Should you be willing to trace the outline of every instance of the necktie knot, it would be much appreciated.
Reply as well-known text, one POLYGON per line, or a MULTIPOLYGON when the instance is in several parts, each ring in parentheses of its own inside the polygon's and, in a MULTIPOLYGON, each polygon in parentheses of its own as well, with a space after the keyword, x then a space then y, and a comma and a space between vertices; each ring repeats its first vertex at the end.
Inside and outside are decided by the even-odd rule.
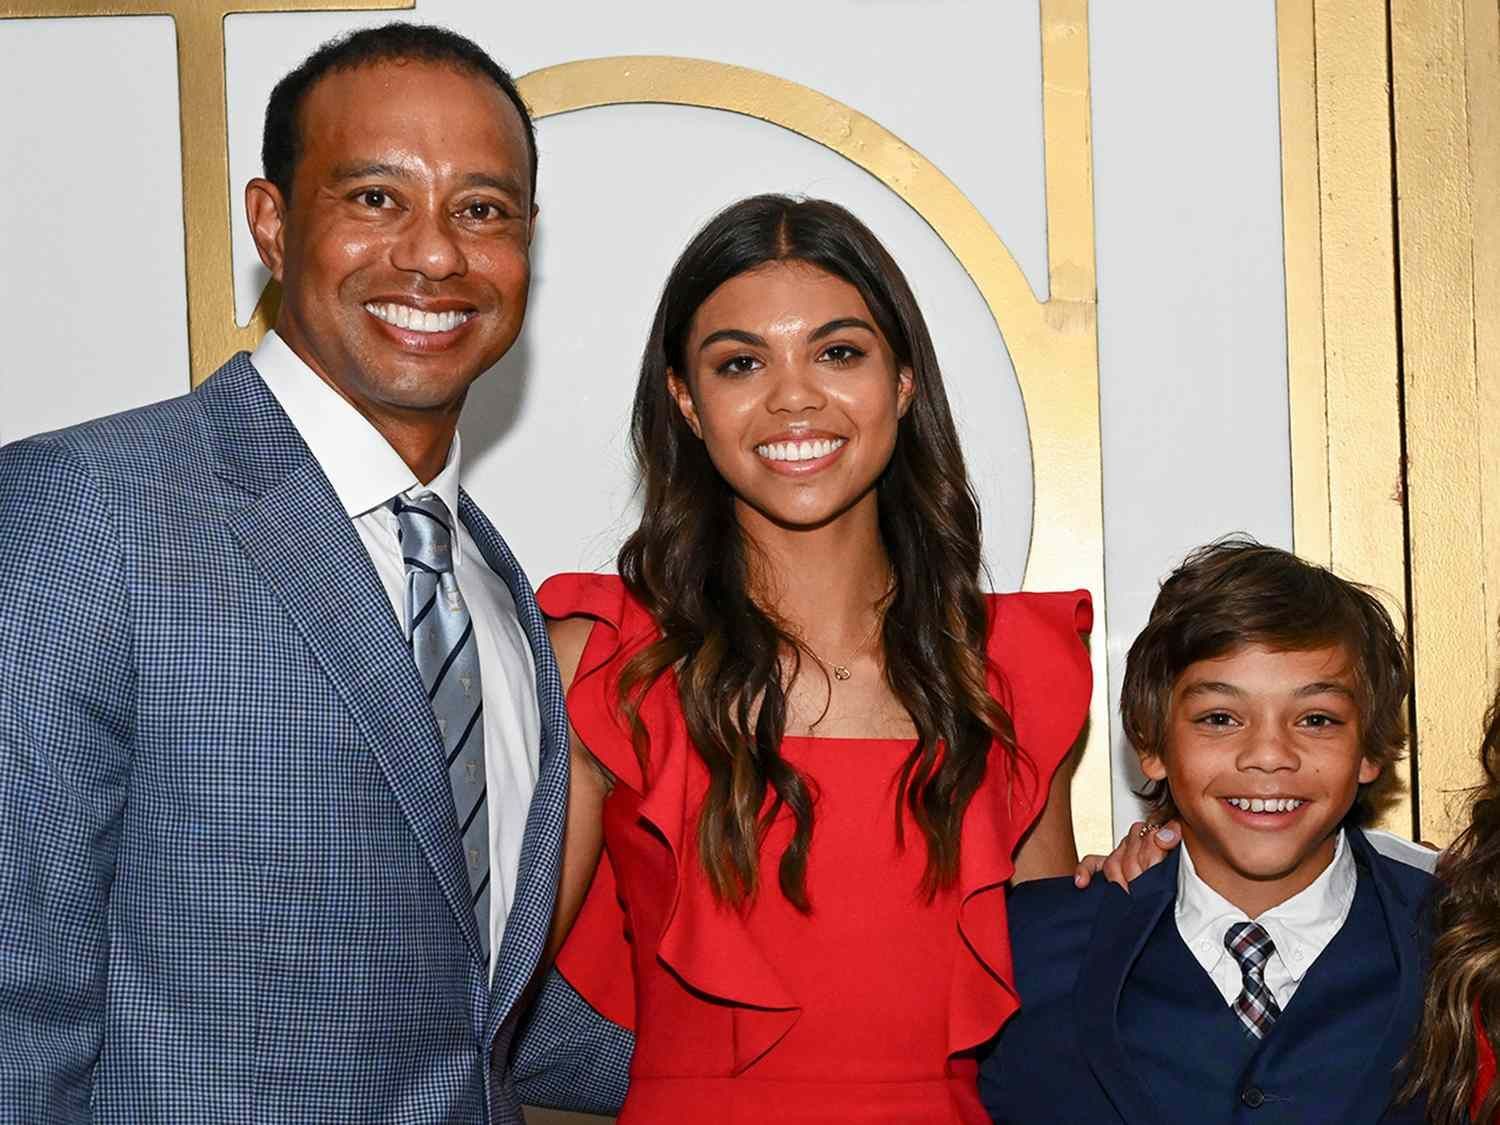
POLYGON ((439 574, 452 573, 452 520, 446 504, 434 493, 423 493, 411 498, 396 496, 388 505, 398 520, 398 538, 406 567, 439 574))
POLYGON ((1224 941, 1226 947, 1246 975, 1262 973, 1266 962, 1275 950, 1274 942, 1265 928, 1255 922, 1245 921, 1233 924, 1226 933, 1224 941))
POLYGON ((1257 1038, 1262 1038, 1282 1012, 1264 979, 1265 964, 1275 950, 1274 942, 1263 926, 1255 922, 1245 921, 1231 925, 1225 934, 1224 945, 1241 969, 1243 983, 1241 992, 1232 1006, 1248 1033, 1257 1038))

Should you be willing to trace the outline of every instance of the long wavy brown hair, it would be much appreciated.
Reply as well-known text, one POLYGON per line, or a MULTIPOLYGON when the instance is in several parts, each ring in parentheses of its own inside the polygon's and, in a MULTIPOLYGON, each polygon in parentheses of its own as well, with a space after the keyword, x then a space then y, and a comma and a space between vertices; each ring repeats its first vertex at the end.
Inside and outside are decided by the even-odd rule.
MULTIPOLYGON (((1470 799, 1470 823, 1439 860, 1438 874, 1441 886, 1434 909, 1435 938, 1421 1024, 1413 1050, 1406 1096, 1426 1095, 1428 1120, 1436 1125, 1466 1125, 1476 1082, 1477 1062, 1476 1030, 1492 1044, 1500 1044, 1500 694, 1499 690, 1486 716, 1486 727, 1480 752, 1485 778, 1470 799), (1476 1007, 1481 1025, 1476 1029, 1476 1007)), ((1494 1125, 1500 1118, 1500 1086, 1498 1081, 1486 1096, 1474 1120, 1477 1125, 1494 1125)))
POLYGON ((968 804, 992 764, 1009 770, 1018 758, 1011 719, 987 689, 987 606, 980 587, 980 520, 927 327, 903 274, 875 236, 847 210, 830 202, 765 195, 742 200, 717 215, 693 238, 669 274, 644 353, 632 417, 632 446, 643 484, 644 514, 617 558, 622 579, 659 625, 660 637, 629 660, 621 675, 620 700, 645 767, 645 732, 637 714, 642 696, 663 676, 673 671, 692 742, 707 768, 710 782, 697 827, 698 854, 718 900, 742 907, 757 893, 760 844, 766 827, 784 808, 794 817, 794 837, 779 861, 778 886, 798 910, 810 911, 805 875, 815 816, 810 784, 779 753, 787 721, 786 691, 801 666, 799 641, 749 589, 750 545, 736 520, 734 497, 668 392, 668 370, 684 371, 683 347, 697 309, 721 284, 747 271, 778 260, 805 262, 850 283, 859 291, 899 363, 913 372, 914 396, 898 427, 893 456, 876 483, 880 533, 894 573, 881 626, 886 680, 916 726, 918 738, 894 784, 897 839, 908 815, 926 842, 927 860, 922 890, 928 897, 957 878, 961 824, 968 804), (991 763, 991 743, 1000 745, 1004 763, 991 763))

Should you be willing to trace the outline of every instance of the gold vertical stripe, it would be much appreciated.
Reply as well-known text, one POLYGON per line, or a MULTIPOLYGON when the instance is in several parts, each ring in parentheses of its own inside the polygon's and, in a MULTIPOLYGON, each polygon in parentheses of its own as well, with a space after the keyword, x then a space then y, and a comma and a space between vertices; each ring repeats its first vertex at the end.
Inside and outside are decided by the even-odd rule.
POLYGON ((1114 843, 1110 718, 1104 604, 1102 466, 1098 387, 1097 293, 1094 231, 1088 17, 1088 0, 1043 0, 1041 7, 1044 150, 1050 300, 1043 306, 1050 332, 1043 354, 1051 353, 1045 393, 1030 372, 1021 385, 1027 401, 1037 501, 1034 507, 1032 545, 1027 568, 1027 586, 1083 585, 1092 591, 1098 602, 1091 648, 1094 688, 1090 706, 1090 741, 1072 777, 1071 798, 1075 838, 1083 852, 1108 850, 1114 843))
MULTIPOLYGON (((1422 784, 1421 831, 1424 838, 1446 843, 1462 823, 1462 790, 1476 780, 1482 706, 1488 694, 1492 623, 1485 595, 1482 471, 1487 459, 1481 431, 1480 370, 1475 349, 1475 216, 1471 205, 1469 52, 1465 0, 1393 0, 1391 7, 1392 70, 1396 143, 1404 394, 1407 434, 1412 625, 1417 683, 1415 709, 1422 784)), ((1495 90, 1473 92, 1493 98, 1495 90)))
MULTIPOLYGON (((1384 0, 1278 0, 1278 40, 1282 120, 1294 542, 1300 554, 1377 589, 1399 624, 1407 618, 1396 309, 1396 278, 1384 0)), ((1409 762, 1394 767, 1401 792, 1383 812, 1380 825, 1407 836, 1414 828, 1409 762)))
MULTIPOLYGON (((1500 671, 1500 5, 1493 0, 1469 0, 1466 6, 1466 71, 1472 218, 1474 349, 1478 390, 1481 498, 1479 531, 1486 568, 1484 576, 1488 676, 1493 680, 1500 671)), ((1478 780, 1476 747, 1474 780, 1478 780)))
POLYGON ((1298 555, 1327 567, 1333 561, 1329 496, 1329 456, 1323 308, 1323 278, 1314 12, 1311 0, 1277 0, 1278 75, 1280 110, 1290 433, 1293 495, 1293 544, 1298 555))

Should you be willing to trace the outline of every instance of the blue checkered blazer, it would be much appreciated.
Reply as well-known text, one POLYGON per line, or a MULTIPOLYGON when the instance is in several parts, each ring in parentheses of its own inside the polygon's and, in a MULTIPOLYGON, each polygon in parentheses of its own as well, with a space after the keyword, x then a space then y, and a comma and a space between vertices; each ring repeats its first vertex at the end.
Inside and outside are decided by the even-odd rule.
POLYGON ((491 981, 482 963, 440 736, 405 641, 365 549, 318 465, 243 353, 188 396, 0 448, 0 1011, 0 1119, 9 1122, 520 1122, 508 1054, 545 942, 556 890, 568 779, 567 729, 559 675, 531 588, 499 534, 466 495, 458 513, 489 563, 510 587, 533 649, 543 730, 539 777, 525 830, 517 891, 491 981))

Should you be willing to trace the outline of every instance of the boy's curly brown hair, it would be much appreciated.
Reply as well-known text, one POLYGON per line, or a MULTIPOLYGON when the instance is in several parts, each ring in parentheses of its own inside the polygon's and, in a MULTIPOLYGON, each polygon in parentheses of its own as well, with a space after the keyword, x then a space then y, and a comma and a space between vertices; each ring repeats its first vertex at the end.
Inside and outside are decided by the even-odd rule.
MULTIPOLYGON (((1139 756, 1164 754, 1170 703, 1177 680, 1192 663, 1221 657, 1248 643, 1292 652, 1341 646, 1352 659, 1364 757, 1383 766, 1380 778, 1361 787, 1350 817, 1355 824, 1368 822, 1381 795, 1394 785, 1388 767, 1401 757, 1406 743, 1406 699, 1410 682, 1407 650, 1387 611, 1371 591, 1280 549, 1235 536, 1194 550, 1163 583, 1146 625, 1129 649, 1121 695, 1121 714, 1126 735, 1139 756)), ((1137 794, 1151 803, 1150 819, 1157 824, 1176 813, 1166 781, 1149 782, 1137 794)))

